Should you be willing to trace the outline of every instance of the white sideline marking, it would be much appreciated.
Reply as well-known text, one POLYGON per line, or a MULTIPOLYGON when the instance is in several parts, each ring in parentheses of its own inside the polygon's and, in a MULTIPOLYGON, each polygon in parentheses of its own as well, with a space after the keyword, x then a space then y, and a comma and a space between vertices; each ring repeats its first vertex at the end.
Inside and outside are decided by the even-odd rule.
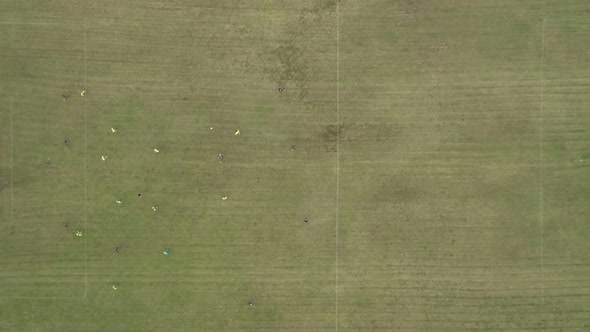
POLYGON ((339 124, 339 51, 339 1, 336 0, 336 25, 337 29, 336 34, 336 80, 337 78, 336 87, 336 159, 336 223, 335 228, 336 228, 335 269, 335 331, 338 332, 338 300, 339 282, 338 275, 339 255, 338 251, 339 243, 339 167, 339 133, 340 129, 339 124))
POLYGON ((540 211, 539 215, 540 221, 541 243, 541 304, 544 304, 544 231, 543 208, 543 120, 544 98, 544 65, 545 43, 545 25, 546 19, 543 19, 542 26, 542 43, 541 66, 541 83, 540 106, 539 114, 540 118, 540 126, 539 135, 540 145, 539 156, 540 178, 540 211))
POLYGON ((12 224, 14 221, 14 182, 13 171, 14 167, 13 158, 13 97, 10 97, 10 171, 11 191, 10 214, 10 220, 12 224))
MULTIPOLYGON (((87 234, 84 237, 84 272, 85 278, 84 282, 85 286, 83 299, 86 299, 87 295, 88 282, 87 281, 88 277, 87 262, 87 239, 88 235, 87 228, 87 120, 86 101, 87 97, 83 97, 84 99, 83 106, 84 104, 84 232, 87 234)), ((86 27, 86 18, 84 18, 84 91, 87 91, 87 50, 86 27)))

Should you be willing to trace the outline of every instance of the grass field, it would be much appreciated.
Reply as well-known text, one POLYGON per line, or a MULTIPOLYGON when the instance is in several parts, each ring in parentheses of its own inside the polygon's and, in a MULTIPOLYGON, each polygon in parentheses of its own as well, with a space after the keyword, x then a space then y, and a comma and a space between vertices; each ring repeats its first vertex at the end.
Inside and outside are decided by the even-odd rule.
POLYGON ((74 3, 57 1, 0 1, 0 288, 0 331, 525 331, 590 331, 590 129, 590 2, 579 0, 442 0, 438 1, 398 0, 107 1, 74 3))

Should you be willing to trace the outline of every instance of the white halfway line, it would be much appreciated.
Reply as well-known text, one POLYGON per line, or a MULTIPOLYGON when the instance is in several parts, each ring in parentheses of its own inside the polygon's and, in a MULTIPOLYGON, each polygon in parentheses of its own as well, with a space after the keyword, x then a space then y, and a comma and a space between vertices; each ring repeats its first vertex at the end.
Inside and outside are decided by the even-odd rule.
POLYGON ((13 172, 14 168, 13 155, 13 97, 10 97, 10 170, 11 192, 10 215, 11 224, 14 222, 14 179, 13 172))
MULTIPOLYGON (((87 295, 88 283, 88 270, 87 265, 88 261, 87 256, 87 239, 88 235, 87 228, 87 124, 86 97, 83 98, 84 112, 84 230, 86 234, 84 237, 84 273, 85 277, 84 282, 85 286, 83 299, 86 299, 87 295)), ((86 18, 84 18, 84 86, 84 91, 87 91, 87 49, 86 26, 86 18)))
POLYGON ((339 320, 338 316, 339 314, 338 310, 339 282, 338 268, 339 264, 339 255, 338 251, 339 243, 339 167, 339 133, 340 129, 339 110, 339 32, 339 1, 336 0, 336 74, 336 146, 336 204, 335 229, 336 233, 335 254, 335 331, 338 331, 339 320))
POLYGON ((542 43, 541 66, 541 82, 540 105, 539 115, 540 119, 539 141, 540 141, 539 159, 540 187, 539 186, 540 193, 539 211, 541 239, 541 304, 544 304, 544 235, 543 200, 543 120, 544 98, 544 65, 545 43, 545 25, 546 19, 543 19, 542 26, 542 43))

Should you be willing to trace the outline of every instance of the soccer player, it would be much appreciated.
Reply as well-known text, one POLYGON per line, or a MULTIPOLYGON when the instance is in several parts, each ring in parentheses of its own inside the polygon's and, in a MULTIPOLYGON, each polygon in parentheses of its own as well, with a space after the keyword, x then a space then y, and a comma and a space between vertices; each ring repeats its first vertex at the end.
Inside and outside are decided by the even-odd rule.
POLYGON ((222 154, 219 154, 218 157, 219 162, 221 163, 223 161, 224 157, 222 154))
POLYGON ((291 151, 295 151, 296 147, 297 146, 293 145, 292 144, 291 151))
POLYGON ((114 250, 114 252, 118 254, 119 252, 120 247, 118 245, 114 250))
POLYGON ((303 222, 306 223, 308 223, 308 219, 306 218, 304 218, 303 222))

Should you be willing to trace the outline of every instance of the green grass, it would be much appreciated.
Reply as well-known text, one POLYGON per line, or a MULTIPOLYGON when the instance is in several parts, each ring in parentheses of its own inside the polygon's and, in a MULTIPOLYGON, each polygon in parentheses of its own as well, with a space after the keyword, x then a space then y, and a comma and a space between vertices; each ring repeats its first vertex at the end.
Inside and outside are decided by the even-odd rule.
POLYGON ((75 7, 64 1, 0 4, 0 216, 0 331, 198 331, 549 330, 586 330, 590 324, 590 257, 587 253, 590 144, 587 87, 590 77, 588 5, 582 1, 338 1, 208 1, 94 2, 75 7), (59 95, 72 94, 65 103, 59 95))

